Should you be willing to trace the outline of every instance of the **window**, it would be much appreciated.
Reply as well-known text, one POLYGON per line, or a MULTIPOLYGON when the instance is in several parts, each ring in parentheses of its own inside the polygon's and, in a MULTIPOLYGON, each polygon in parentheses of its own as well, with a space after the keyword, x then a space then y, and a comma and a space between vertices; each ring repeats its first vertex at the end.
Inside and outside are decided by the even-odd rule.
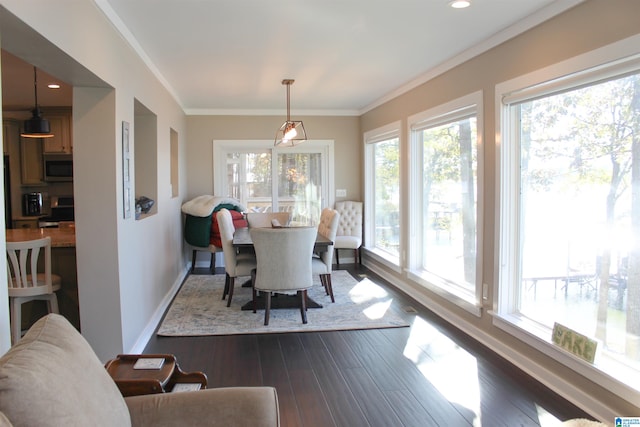
POLYGON ((366 248, 381 260, 389 263, 393 266, 400 266, 400 175, 399 171, 400 159, 399 123, 395 123, 388 126, 369 132, 365 133, 365 238, 366 248))
POLYGON ((411 198, 410 222, 411 226, 410 259, 411 278, 440 292, 478 314, 481 294, 481 281, 478 252, 479 237, 478 222, 478 150, 481 133, 479 111, 483 94, 478 92, 416 115, 409 118, 411 170, 410 174, 411 198))
POLYGON ((329 197, 333 192, 333 141, 309 141, 294 148, 273 148, 273 141, 214 141, 214 164, 215 178, 214 186, 216 194, 236 198, 251 212, 287 211, 291 213, 293 225, 317 225, 322 207, 333 205, 333 200, 329 197))
MULTIPOLYGON (((599 353, 593 366, 621 382, 638 389, 640 381, 640 204, 640 59, 635 57, 552 79, 548 78, 549 70, 528 76, 526 86, 523 79, 498 85, 496 94, 500 103, 502 124, 501 173, 500 275, 497 323, 510 331, 525 330, 543 341, 550 342, 552 325, 557 322, 598 341, 599 353)), ((589 364, 580 364, 560 354, 551 353, 577 370, 594 371, 589 364)), ((612 384, 611 388, 631 399, 629 391, 612 384)), ((603 385, 611 381, 602 377, 603 385)))

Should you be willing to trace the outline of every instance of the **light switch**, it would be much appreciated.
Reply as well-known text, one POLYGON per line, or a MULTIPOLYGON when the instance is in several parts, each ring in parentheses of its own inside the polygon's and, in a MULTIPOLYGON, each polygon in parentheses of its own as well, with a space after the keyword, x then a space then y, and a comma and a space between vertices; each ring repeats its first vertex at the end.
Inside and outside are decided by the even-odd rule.
POLYGON ((337 189, 336 192, 336 197, 346 197, 347 195, 347 190, 345 189, 337 189))

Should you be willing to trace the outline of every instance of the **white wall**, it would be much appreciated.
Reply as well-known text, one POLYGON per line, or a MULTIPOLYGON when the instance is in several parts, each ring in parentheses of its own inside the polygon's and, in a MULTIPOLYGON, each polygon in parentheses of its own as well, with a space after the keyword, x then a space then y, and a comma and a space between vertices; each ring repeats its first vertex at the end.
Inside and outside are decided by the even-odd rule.
POLYGON ((186 186, 184 157, 186 132, 185 117, 180 107, 111 25, 92 0, 53 2, 46 0, 3 0, 1 35, 4 48, 10 47, 12 52, 42 69, 74 85, 74 109, 73 114, 77 256, 81 325, 82 332, 102 360, 106 360, 121 352, 140 351, 186 271, 186 260, 183 254, 180 207, 186 186), (130 122, 133 145, 134 98, 139 100, 158 116, 158 158, 149 160, 158 162, 158 214, 140 221, 123 218, 121 121, 130 122), (180 197, 170 198, 170 127, 178 132, 180 143, 180 197))

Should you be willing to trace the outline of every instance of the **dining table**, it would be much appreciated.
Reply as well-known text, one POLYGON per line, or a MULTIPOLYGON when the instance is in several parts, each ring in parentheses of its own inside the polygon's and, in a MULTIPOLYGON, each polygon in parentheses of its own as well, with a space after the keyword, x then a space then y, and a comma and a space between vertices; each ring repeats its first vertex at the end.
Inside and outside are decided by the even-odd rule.
MULTIPOLYGON (((250 232, 248 227, 242 227, 236 229, 233 236, 233 247, 240 249, 245 248, 249 248, 253 249, 253 242, 251 238, 250 232)), ((316 239, 314 246, 314 252, 321 252, 326 251, 328 247, 334 244, 332 240, 318 233, 316 239)))
MULTIPOLYGON (((242 227, 236 229, 233 236, 233 247, 239 250, 244 249, 253 249, 253 242, 251 238, 249 227, 242 227)), ((288 308, 299 308, 300 303, 299 299, 296 295, 277 294, 272 297, 271 304, 271 309, 288 308)), ((320 253, 326 251, 334 242, 330 239, 318 233, 314 245, 314 253, 320 253)), ((312 299, 307 296, 307 308, 322 308, 321 304, 312 299)), ((256 309, 264 309, 265 305, 265 299, 259 294, 256 299, 256 309)), ((253 310, 253 301, 249 301, 242 306, 242 310, 253 310)), ((242 285, 244 287, 251 287, 251 279, 242 285)))

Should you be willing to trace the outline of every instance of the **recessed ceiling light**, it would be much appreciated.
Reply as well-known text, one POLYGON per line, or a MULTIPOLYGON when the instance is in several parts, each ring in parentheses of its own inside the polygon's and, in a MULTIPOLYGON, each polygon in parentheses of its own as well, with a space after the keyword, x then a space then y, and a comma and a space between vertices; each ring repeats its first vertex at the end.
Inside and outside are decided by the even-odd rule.
POLYGON ((471 5, 471 1, 469 0, 454 0, 449 3, 449 4, 451 7, 460 9, 461 8, 465 8, 470 6, 471 5))
POLYGON ((59 84, 51 83, 50 85, 49 83, 47 87, 51 89, 60 89, 60 85, 59 84))

